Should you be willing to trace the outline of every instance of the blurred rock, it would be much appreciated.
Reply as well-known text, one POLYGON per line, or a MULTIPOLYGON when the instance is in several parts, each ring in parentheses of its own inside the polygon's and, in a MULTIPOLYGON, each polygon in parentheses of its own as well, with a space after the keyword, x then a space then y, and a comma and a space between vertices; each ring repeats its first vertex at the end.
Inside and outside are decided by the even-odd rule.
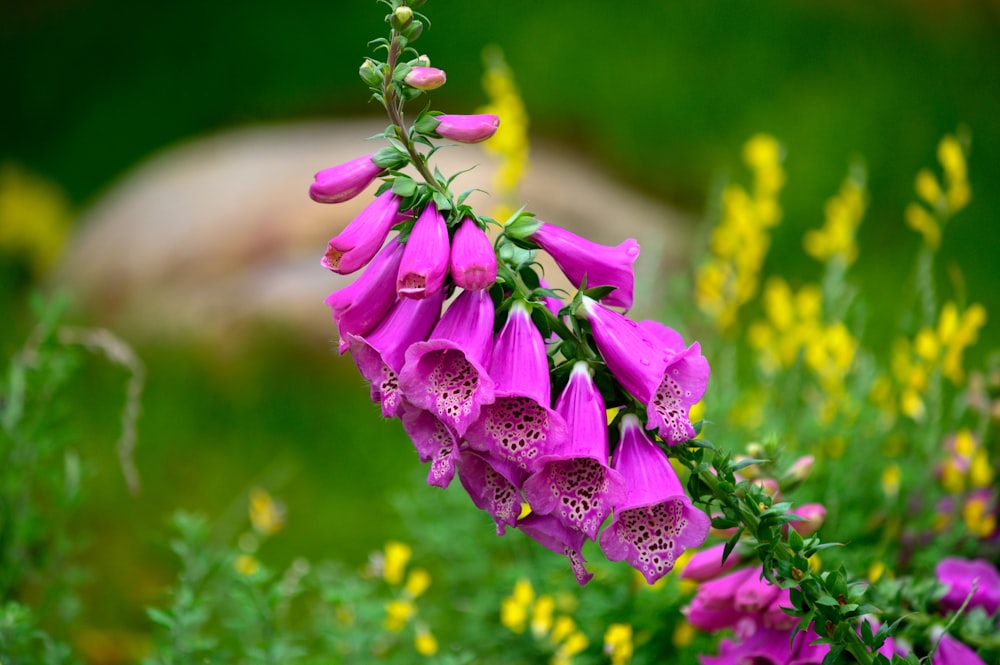
MULTIPOLYGON (((69 290, 94 323, 106 325, 134 338, 206 338, 226 343, 245 337, 262 324, 292 327, 310 342, 329 346, 336 333, 323 298, 355 277, 332 274, 318 265, 327 243, 370 199, 368 192, 345 204, 325 205, 312 202, 306 194, 314 172, 382 147, 364 140, 385 128, 369 121, 338 121, 333 123, 251 127, 193 140, 156 155, 117 182, 87 211, 70 243, 57 280, 69 290)), ((531 167, 521 189, 522 199, 539 217, 602 243, 615 244, 630 236, 641 242, 634 313, 649 313, 664 293, 658 287, 666 273, 686 267, 687 228, 676 212, 617 183, 581 157, 537 142, 532 148, 531 167)), ((439 151, 434 158, 444 174, 480 165, 459 177, 453 189, 490 188, 493 167, 482 149, 463 146, 439 151)), ((478 192, 468 198, 477 210, 488 211, 494 203, 478 192)), ((546 265, 546 275, 554 285, 566 285, 554 266, 546 265)))

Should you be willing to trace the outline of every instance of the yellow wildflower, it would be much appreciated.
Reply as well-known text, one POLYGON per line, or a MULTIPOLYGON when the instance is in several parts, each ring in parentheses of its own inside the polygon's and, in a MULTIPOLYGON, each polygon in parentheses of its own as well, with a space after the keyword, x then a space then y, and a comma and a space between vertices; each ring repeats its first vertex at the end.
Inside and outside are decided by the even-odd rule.
POLYGON ((899 491, 902 472, 900 468, 897 464, 893 463, 886 466, 883 470, 881 476, 881 485, 883 493, 889 498, 893 498, 897 496, 899 491))
POLYGON ((385 608, 386 612, 385 627, 392 632, 400 632, 416 613, 416 607, 409 599, 396 599, 386 603, 385 608))
POLYGON ((959 315, 956 304, 948 301, 942 309, 938 327, 938 336, 944 348, 941 364, 942 373, 954 384, 958 385, 963 381, 964 373, 961 362, 963 351, 977 341, 979 329, 986 323, 986 309, 978 303, 972 305, 964 312, 959 315))
POLYGON ((390 541, 386 543, 384 550, 384 565, 382 573, 383 579, 391 585, 398 585, 402 582, 405 569, 412 553, 412 549, 407 544, 395 541, 390 541))
POLYGON ((679 649, 683 649, 688 646, 693 642, 696 632, 695 628, 689 622, 681 620, 676 626, 672 636, 672 641, 675 647, 679 649))
POLYGON ((525 579, 520 579, 515 584, 512 594, 501 601, 500 616, 501 624, 513 632, 518 633, 523 633, 528 623, 529 611, 535 597, 534 591, 529 581, 525 579))
POLYGON ((13 163, 0 164, 0 251, 9 252, 26 257, 33 273, 39 277, 53 264, 59 255, 71 225, 72 215, 68 199, 56 184, 13 163))
POLYGON ((552 643, 559 643, 566 639, 573 634, 576 629, 575 621, 571 617, 564 615, 560 615, 554 622, 549 638, 552 643))
POLYGON ((869 567, 868 572, 868 578, 871 583, 877 582, 886 571, 886 567, 883 561, 873 561, 869 567))
POLYGON ((580 653, 586 649, 589 644, 587 637, 581 631, 575 631, 568 635, 566 639, 557 649, 550 662, 553 665, 569 665, 572 661, 572 656, 580 653))
POLYGON ((971 487, 976 488, 984 488, 992 486, 994 479, 993 467, 985 450, 979 449, 973 454, 969 470, 969 479, 971 487))
POLYGON ((249 577, 255 575, 261 568, 260 563, 255 557, 249 554, 240 554, 234 561, 234 568, 241 575, 249 577))
POLYGON ((914 187, 918 196, 924 200, 932 209, 937 207, 941 204, 943 195, 941 187, 933 173, 928 169, 924 168, 919 171, 915 179, 914 187))
POLYGON ((425 569, 417 568, 411 571, 407 577, 406 583, 404 586, 404 593, 411 598, 417 598, 430 586, 431 582, 430 574, 425 569))
POLYGON ((912 203, 907 206, 904 214, 906 222, 908 226, 922 235, 926 246, 932 250, 938 250, 941 240, 941 229, 937 220, 921 206, 916 203, 912 203))
POLYGON ((541 595, 534 604, 531 617, 531 628, 533 635, 537 638, 547 635, 553 626, 553 617, 555 609, 555 601, 551 595, 541 595))
MULTIPOLYGON (((486 67, 481 84, 488 95, 489 103, 476 112, 496 114, 503 119, 492 139, 482 145, 489 154, 499 157, 500 161, 494 180, 494 189, 501 201, 512 198, 522 180, 528 165, 529 152, 528 129, 528 116, 511 71, 504 59, 502 50, 495 46, 484 49, 483 56, 486 67)), ((493 214, 498 219, 504 219, 503 211, 498 209, 493 214)))
POLYGON ((633 631, 630 624, 620 623, 610 624, 604 635, 604 645, 603 650, 605 655, 609 656, 611 660, 611 665, 627 665, 631 660, 633 653, 633 631))
POLYGON ((822 261, 829 261, 837 257, 847 266, 856 260, 858 252, 855 240, 856 230, 862 220, 867 203, 862 179, 857 176, 849 176, 842 184, 840 190, 835 196, 828 199, 824 208, 825 218, 822 229, 808 231, 803 239, 805 251, 812 257, 822 261))
POLYGON ((421 655, 428 657, 435 655, 438 650, 438 642, 431 632, 425 626, 418 626, 415 632, 414 641, 414 645, 417 652, 421 655))
POLYGON ((962 506, 962 519, 967 529, 974 534, 981 538, 991 537, 996 529, 996 517, 989 509, 989 504, 985 496, 975 495, 968 498, 962 506))
POLYGON ((274 500, 266 490, 255 486, 249 493, 249 507, 248 512, 253 528, 263 536, 271 536, 281 531, 285 523, 285 509, 281 504, 274 500))

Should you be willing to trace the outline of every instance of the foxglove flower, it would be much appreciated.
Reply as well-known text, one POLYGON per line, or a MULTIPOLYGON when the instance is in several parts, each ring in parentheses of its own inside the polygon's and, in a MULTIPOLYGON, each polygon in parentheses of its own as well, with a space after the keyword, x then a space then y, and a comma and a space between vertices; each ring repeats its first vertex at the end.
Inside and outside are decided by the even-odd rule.
POLYGON ((754 613, 763 611, 774 601, 780 589, 762 577, 762 566, 751 568, 751 574, 736 588, 733 598, 733 603, 736 609, 743 612, 754 613))
POLYGON ((557 226, 543 222, 528 238, 549 254, 574 286, 581 287, 585 278, 587 288, 610 286, 616 288, 602 300, 607 304, 628 309, 633 304, 634 277, 633 265, 641 250, 635 239, 629 239, 614 247, 597 244, 557 226))
POLYGON ((819 530, 825 520, 827 512, 824 506, 819 503, 809 503, 794 507, 788 511, 788 513, 803 518, 799 521, 794 521, 787 524, 805 538, 819 530))
POLYGON ((938 580, 949 589, 939 602, 947 610, 958 610, 970 595, 969 608, 981 607, 990 615, 994 614, 1000 606, 1000 574, 990 563, 983 559, 968 560, 949 556, 938 563, 935 570, 938 580))
POLYGON ((430 462, 427 481, 430 485, 445 488, 451 483, 455 473, 455 461, 459 451, 459 439, 454 429, 429 411, 404 403, 401 417, 404 429, 416 448, 422 463, 430 462))
POLYGON ((776 665, 787 665, 793 662, 800 662, 795 660, 794 646, 790 637, 790 632, 760 628, 742 642, 735 642, 728 640, 723 640, 720 645, 720 650, 718 656, 698 656, 702 665, 741 665, 745 663, 766 663, 776 665))
POLYGON ((494 383, 486 369, 489 364, 493 337, 494 307, 487 290, 462 292, 449 307, 426 341, 414 344, 406 351, 404 367, 399 374, 399 388, 405 399, 414 405, 430 412, 453 429, 458 437, 464 436, 470 424, 479 417, 482 405, 492 403, 494 399, 494 383))
POLYGON ((490 375, 496 385, 496 398, 494 402, 483 407, 478 419, 465 434, 466 440, 472 448, 517 465, 528 472, 536 472, 541 458, 551 451, 562 449, 568 437, 567 426, 562 417, 550 408, 551 390, 546 350, 540 333, 531 320, 524 301, 516 300, 510 309, 508 318, 495 341, 490 368, 490 375))
POLYGON ((569 526, 563 521, 552 515, 543 515, 533 512, 518 520, 516 526, 534 540, 550 550, 558 554, 565 554, 580 585, 586 584, 593 576, 585 567, 585 561, 582 555, 582 548, 585 541, 584 533, 569 526))
POLYGON ((587 362, 580 361, 574 365, 567 385, 556 404, 555 410, 566 422, 569 429, 569 436, 564 447, 540 459, 540 470, 529 478, 523 487, 525 499, 532 508, 533 514, 552 514, 568 526, 579 531, 594 540, 600 527, 611 513, 612 505, 620 504, 625 495, 625 484, 620 474, 608 467, 609 452, 606 409, 602 398, 592 379, 587 362))
POLYGON ((327 250, 321 261, 323 267, 340 274, 350 274, 369 263, 383 245, 392 226, 402 219, 399 214, 400 198, 387 191, 372 202, 337 235, 329 241, 327 250))
POLYGON ((968 646, 959 640, 953 637, 942 628, 936 627, 932 632, 932 637, 937 643, 937 648, 930 660, 931 665, 985 665, 984 661, 968 646))
POLYGON ((473 502, 477 507, 488 512, 495 520, 497 535, 504 535, 507 526, 515 526, 521 510, 519 489, 527 474, 515 464, 467 449, 459 450, 457 466, 460 480, 473 502))
POLYGON ((495 253, 487 235, 472 219, 467 217, 460 224, 453 237, 450 256, 450 268, 452 277, 456 285, 464 289, 473 290, 488 288, 496 281, 497 271, 497 262, 495 253))
POLYGON ((498 116, 491 114, 480 114, 476 115, 449 115, 425 116, 438 122, 430 131, 443 138, 464 143, 476 143, 489 139, 496 133, 500 120, 498 116))
POLYGON ((396 282, 396 289, 399 296, 418 299, 427 297, 441 290, 447 271, 449 260, 449 242, 447 225, 443 217, 433 203, 428 203, 417 219, 406 243, 396 282))
POLYGON ((395 237, 377 254, 368 267, 355 282, 331 294, 325 301, 331 307, 333 319, 338 326, 340 336, 339 353, 344 353, 349 347, 348 334, 363 335, 373 329, 383 318, 396 300, 395 290, 393 284, 403 253, 404 247, 395 237))
POLYGON ((372 161, 373 155, 365 155, 345 163, 319 171, 314 175, 314 183, 310 186, 309 193, 312 199, 321 203, 337 203, 346 201, 355 197, 371 184, 384 170, 372 161))
POLYGON ((438 293, 424 300, 400 299, 376 327, 367 335, 348 334, 350 350, 361 374, 370 384, 372 401, 381 404, 383 416, 387 418, 399 416, 403 407, 398 387, 398 373, 403 367, 406 351, 412 344, 424 341, 439 319, 443 300, 443 291, 438 293))
POLYGON ((710 520, 703 512, 693 507, 665 453, 647 438, 637 417, 628 413, 622 420, 620 441, 612 460, 612 467, 624 477, 628 489, 624 501, 616 506, 612 523, 601 533, 599 541, 602 549, 611 561, 626 560, 643 575, 651 585, 672 569, 677 558, 684 549, 700 546, 708 535, 710 520))
POLYGON ((434 67, 418 66, 414 66, 407 73, 404 78, 404 82, 417 89, 427 91, 436 89, 442 86, 446 81, 446 73, 442 70, 434 67))
POLYGON ((709 368, 697 342, 685 349, 679 334, 663 325, 649 321, 637 323, 587 297, 583 297, 580 314, 590 321, 597 347, 612 373, 629 393, 646 405, 648 417, 647 425, 655 430, 670 446, 694 438, 695 433, 688 414, 690 407, 701 399, 707 386, 709 368))
POLYGON ((739 564, 741 558, 733 550, 723 563, 722 556, 725 549, 725 543, 720 543, 699 551, 693 555, 680 573, 681 579, 688 579, 698 582, 705 582, 723 575, 739 564))

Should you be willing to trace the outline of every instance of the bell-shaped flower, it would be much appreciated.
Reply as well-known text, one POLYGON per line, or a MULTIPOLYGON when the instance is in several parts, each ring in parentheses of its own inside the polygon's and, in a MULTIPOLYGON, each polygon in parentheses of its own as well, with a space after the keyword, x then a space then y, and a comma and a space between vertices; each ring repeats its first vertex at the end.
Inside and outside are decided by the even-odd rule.
POLYGON ((637 417, 628 413, 622 419, 620 440, 612 459, 612 466, 626 481, 627 493, 621 504, 616 506, 612 523, 601 533, 599 541, 602 549, 611 561, 626 560, 643 575, 651 585, 672 569, 683 549, 701 546, 708 534, 710 521, 707 515, 692 505, 665 453, 647 437, 637 417))
POLYGON ((807 537, 819 530, 826 518, 827 512, 824 506, 819 503, 808 503, 791 508, 788 513, 802 518, 801 520, 790 522, 785 526, 791 528, 804 537, 807 537))
POLYGON ((751 569, 752 573, 741 583, 734 593, 733 602, 736 609, 748 613, 756 613, 766 609, 777 596, 780 588, 772 584, 767 579, 762 577, 762 567, 758 566, 751 569))
POLYGON ((715 578, 699 585, 695 598, 707 609, 723 609, 735 607, 735 596, 741 585, 752 577, 757 569, 753 568, 741 568, 723 576, 715 578))
POLYGON ((459 451, 457 465, 459 479, 475 505, 479 508, 488 512, 495 521, 497 535, 504 535, 507 526, 515 526, 521 510, 520 487, 527 474, 515 464, 473 451, 466 448, 459 451))
POLYGON ((580 586, 585 584, 594 576, 585 567, 585 561, 582 554, 582 548, 585 541, 585 535, 580 531, 567 525, 564 521, 552 515, 543 515, 533 512, 518 520, 516 526, 534 540, 548 549, 558 554, 565 554, 580 586))
POLYGON ((386 191, 372 202, 337 235, 329 241, 327 249, 321 261, 321 265, 329 270, 341 274, 350 274, 369 263, 383 245, 392 226, 402 219, 399 213, 400 199, 390 191, 386 191))
POLYGON ((613 291, 602 299, 605 304, 629 309, 633 303, 634 281, 633 265, 640 252, 640 247, 634 239, 628 239, 616 246, 607 246, 595 243, 555 225, 543 222, 528 238, 549 254, 574 286, 580 287, 585 279, 587 288, 606 286, 615 287, 613 291))
POLYGON ((471 447, 497 458, 511 462, 528 472, 536 471, 542 457, 554 450, 561 450, 568 438, 568 431, 564 418, 550 408, 551 390, 546 349, 540 333, 531 320, 527 307, 522 300, 516 300, 510 308, 508 318, 495 341, 490 367, 490 375, 496 386, 496 400, 492 403, 483 407, 479 417, 465 433, 466 440, 471 447))
POLYGON ((371 184, 384 170, 372 161, 373 155, 365 155, 345 163, 319 171, 315 175, 309 190, 310 197, 317 202, 326 203, 337 203, 346 201, 355 197, 371 184))
POLYGON ((798 618, 785 611, 794 607, 790 597, 790 590, 787 588, 779 588, 777 593, 770 603, 765 607, 761 613, 761 620, 763 625, 768 628, 780 630, 788 630, 794 628, 798 623, 798 618))
POLYGON ((400 297, 420 299, 438 292, 443 286, 449 263, 449 240, 446 222, 433 203, 428 203, 418 217, 406 242, 405 249, 396 280, 396 290, 400 297))
POLYGON ((431 131, 443 138, 464 143, 476 143, 489 139, 496 133, 500 120, 498 116, 491 114, 461 115, 444 115, 430 116, 438 122, 431 131))
POLYGON ((413 66, 404 77, 404 82, 409 85, 420 90, 428 91, 436 89, 442 86, 446 81, 446 73, 442 70, 437 68, 424 66, 413 66))
POLYGON ((494 306, 487 290, 462 292, 450 305, 426 341, 411 345, 405 354, 405 363, 399 374, 399 388, 405 399, 418 407, 428 411, 453 429, 458 437, 463 437, 470 424, 479 417, 482 405, 492 403, 494 399, 494 383, 487 372, 492 348, 494 316, 494 306))
POLYGON ((587 362, 579 361, 574 365, 567 385, 557 401, 555 411, 563 417, 569 429, 569 436, 563 448, 554 450, 539 460, 539 470, 526 481, 523 488, 525 499, 532 508, 533 514, 552 514, 568 526, 580 531, 591 539, 596 539, 598 530, 610 514, 613 505, 619 505, 625 496, 625 484, 620 474, 609 467, 609 450, 606 408, 599 391, 594 383, 587 362))
POLYGON ((936 627, 932 632, 932 637, 937 644, 937 648, 930 660, 931 665, 985 665, 985 663, 973 649, 948 633, 942 627, 936 627))
POLYGON ((969 597, 968 608, 981 607, 992 616, 1000 607, 1000 574, 994 566, 984 559, 969 560, 956 557, 946 557, 937 564, 935 572, 940 583, 947 587, 946 593, 939 601, 942 607, 948 610, 958 610, 969 597))
POLYGON ((484 230, 474 221, 467 217, 460 224, 453 237, 450 253, 450 271, 455 284, 463 289, 474 290, 488 288, 496 281, 497 271, 497 259, 492 245, 484 230))
POLYGON ((648 320, 640 322, 640 326, 649 336, 655 347, 667 361, 663 373, 646 403, 648 417, 647 428, 656 429, 661 438, 670 445, 686 442, 696 436, 689 416, 690 408, 702 398, 706 389, 710 373, 708 362, 700 351, 700 345, 696 342, 686 348, 680 333, 658 322, 648 320))
POLYGON ((715 656, 699 656, 702 665, 741 665, 745 663, 755 663, 777 665, 786 665, 793 662, 797 663, 791 637, 790 631, 759 628, 744 640, 740 642, 724 640, 720 643, 719 654, 715 656))
POLYGON ((370 384, 372 401, 381 404, 382 414, 387 418, 399 416, 403 407, 398 385, 398 374, 404 363, 406 350, 415 343, 424 341, 440 318, 444 292, 439 292, 429 298, 421 300, 399 299, 388 313, 372 331, 365 335, 348 334, 350 350, 361 374, 370 384))
POLYGON ((718 577, 728 572, 739 564, 740 558, 734 549, 723 563, 722 556, 725 549, 725 543, 720 543, 699 551, 690 558, 680 574, 681 578, 700 582, 704 582, 718 577))
POLYGON ((331 294, 325 301, 331 307, 333 319, 338 326, 340 336, 339 351, 342 355, 349 347, 349 334, 364 335, 373 329, 384 317, 396 300, 394 281, 403 253, 404 247, 394 237, 373 259, 366 270, 351 284, 331 294))
POLYGON ((455 473, 455 461, 459 451, 459 439, 454 429, 429 411, 404 402, 401 419, 405 430, 417 450, 422 463, 430 462, 427 481, 430 485, 445 488, 451 483, 455 473))

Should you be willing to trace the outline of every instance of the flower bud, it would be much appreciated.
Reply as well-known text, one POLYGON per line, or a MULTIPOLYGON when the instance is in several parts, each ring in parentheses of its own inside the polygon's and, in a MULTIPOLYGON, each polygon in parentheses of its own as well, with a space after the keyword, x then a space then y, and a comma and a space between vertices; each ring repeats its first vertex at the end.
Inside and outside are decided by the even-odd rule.
POLYGON ((794 461, 780 479, 780 485, 783 491, 787 492, 796 488, 804 482, 809 476, 811 472, 815 461, 814 457, 810 455, 806 455, 799 458, 794 461))
POLYGON ((383 82, 383 76, 379 69, 370 58, 366 58, 359 70, 359 74, 363 82, 370 87, 377 87, 383 82))
POLYGON ((356 196, 372 183, 377 176, 383 171, 383 167, 374 163, 371 155, 366 155, 345 163, 319 171, 314 175, 314 181, 309 190, 310 197, 317 202, 326 203, 337 203, 346 201, 356 196))
POLYGON ((439 122, 433 131, 443 138, 464 143, 476 143, 489 139, 496 133, 499 123, 499 117, 492 114, 479 114, 477 115, 440 115, 433 118, 439 122))
POLYGON ((487 288, 496 281, 497 269, 496 256, 487 234, 468 216, 462 222, 455 233, 452 243, 450 258, 450 268, 453 280, 457 286, 467 290, 475 290, 487 288))
POLYGON ((816 503, 810 503, 798 506, 790 510, 789 513, 801 517, 802 520, 788 523, 790 526, 803 537, 807 537, 815 533, 822 525, 826 517, 826 509, 822 504, 816 503))
POLYGON ((403 30, 410 25, 413 19, 413 12, 411 8, 405 5, 396 8, 390 16, 390 25, 396 30, 403 30))
POLYGON ((433 90, 442 86, 446 81, 446 75, 443 70, 432 67, 413 66, 404 78, 404 82, 414 88, 426 91, 433 90))

